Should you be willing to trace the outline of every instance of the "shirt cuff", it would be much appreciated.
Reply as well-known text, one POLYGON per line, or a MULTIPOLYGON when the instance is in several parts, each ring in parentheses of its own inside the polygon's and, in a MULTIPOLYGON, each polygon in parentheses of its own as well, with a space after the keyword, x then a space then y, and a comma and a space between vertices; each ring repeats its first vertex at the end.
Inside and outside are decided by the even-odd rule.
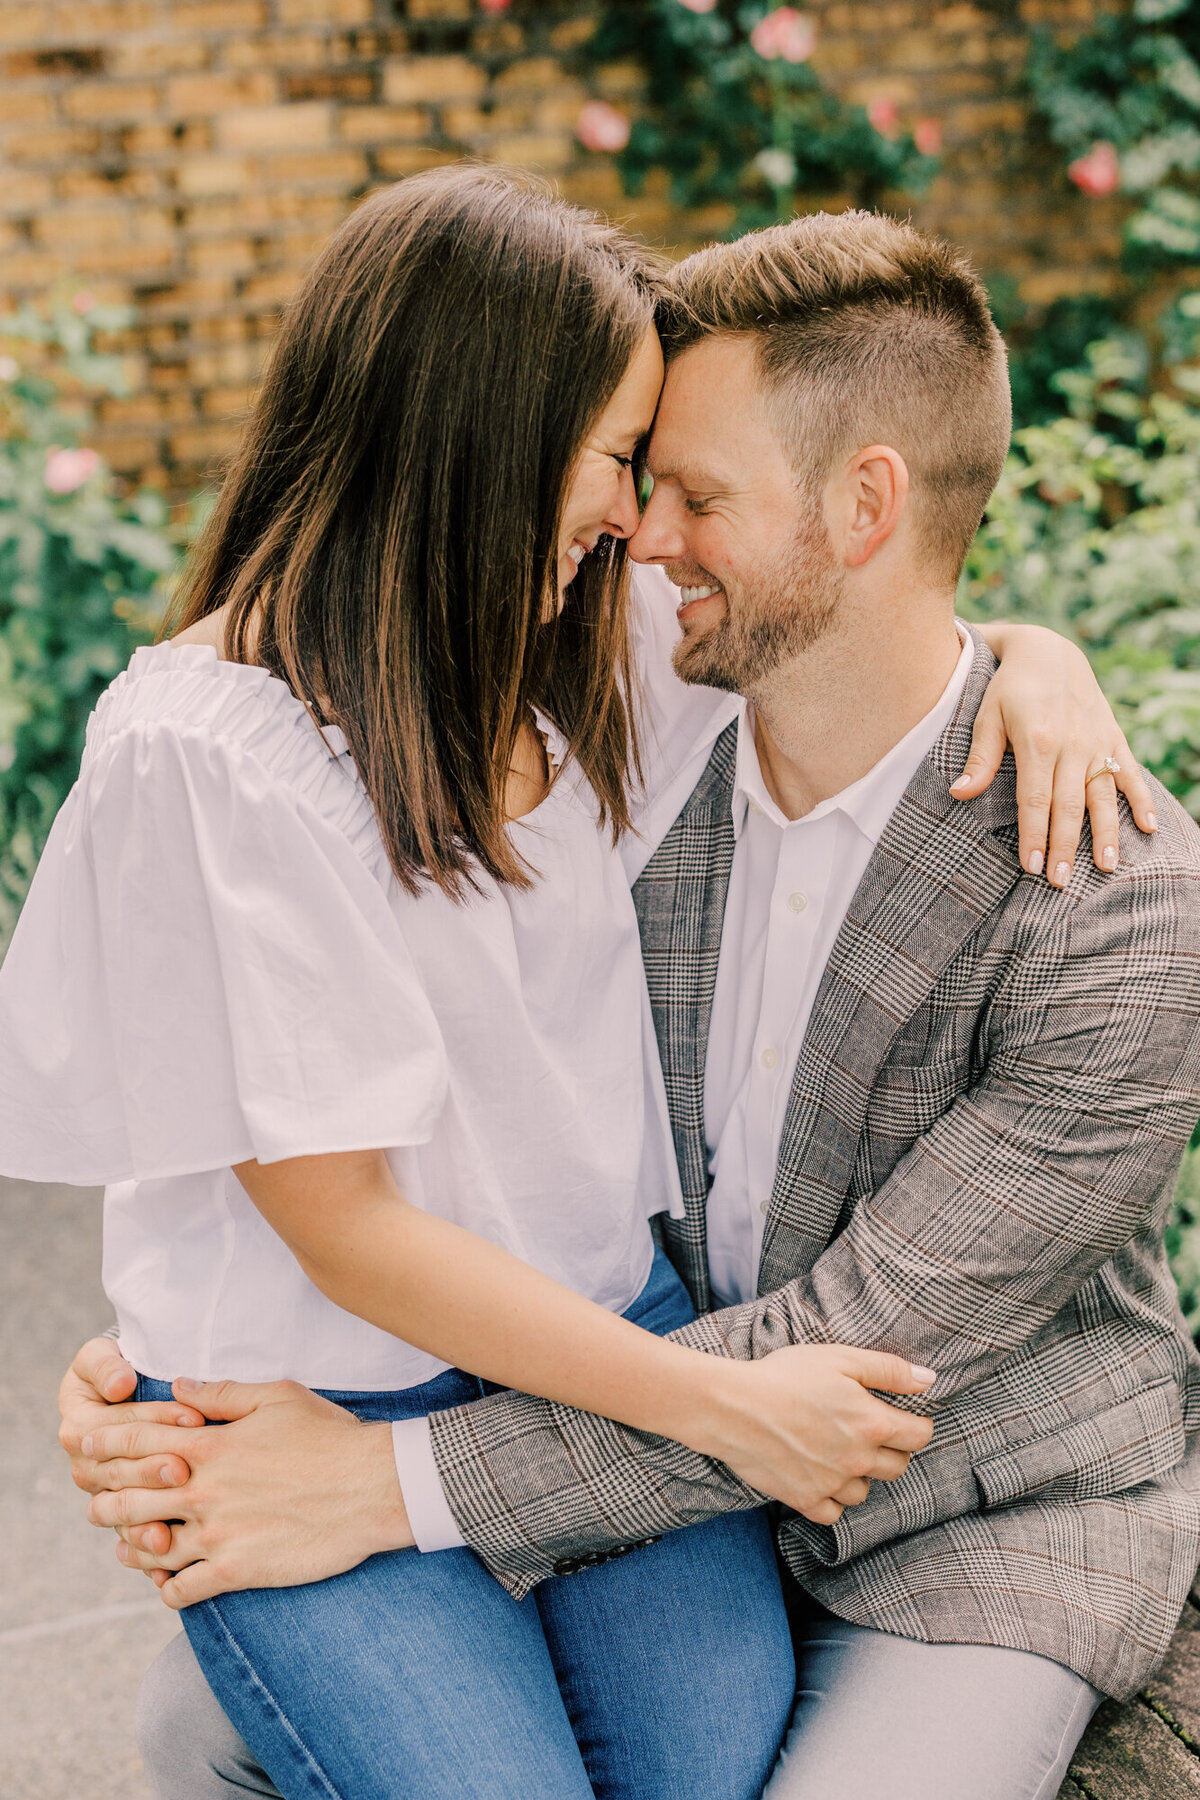
POLYGON ((466 1546, 445 1496, 432 1448, 427 1415, 391 1423, 395 1462, 403 1500, 417 1549, 423 1553, 466 1546))

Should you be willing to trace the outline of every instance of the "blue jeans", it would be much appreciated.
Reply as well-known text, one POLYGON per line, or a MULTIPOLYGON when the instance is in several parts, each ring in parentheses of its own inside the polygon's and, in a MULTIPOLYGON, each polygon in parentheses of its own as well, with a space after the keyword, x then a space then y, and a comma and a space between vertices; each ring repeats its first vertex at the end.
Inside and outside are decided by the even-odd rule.
MULTIPOLYGON (((181 1615, 193 1649, 226 1714, 287 1800, 591 1800, 759 1800, 787 1727, 795 1690, 794 1660, 767 1517, 761 1510, 715 1519, 571 1576, 545 1582, 521 1603, 514 1602, 470 1550, 379 1555, 337 1578, 304 1586, 231 1593, 189 1608, 181 1615)), ((364 1420, 410 1418, 475 1399, 489 1388, 475 1378, 451 1369, 422 1386, 398 1393, 329 1394, 364 1420)), ((625 1316, 661 1335, 694 1316, 685 1289, 660 1251, 646 1286, 625 1316)), ((138 1399, 169 1398, 168 1384, 142 1378, 138 1399)))

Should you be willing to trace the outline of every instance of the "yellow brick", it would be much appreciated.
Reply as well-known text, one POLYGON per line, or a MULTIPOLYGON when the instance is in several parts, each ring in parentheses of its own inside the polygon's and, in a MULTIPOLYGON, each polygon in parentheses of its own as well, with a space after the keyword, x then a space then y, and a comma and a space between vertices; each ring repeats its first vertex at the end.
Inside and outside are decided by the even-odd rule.
POLYGON ((596 19, 590 15, 564 21, 553 28, 549 35, 549 41, 552 47, 560 52, 576 49, 591 39, 596 30, 596 19))
POLYGON ((78 209, 54 208, 38 215, 33 222, 33 234, 38 243, 69 249, 76 245, 125 242, 130 230, 130 213, 126 208, 112 207, 103 210, 98 208, 78 209))
POLYGON ((223 149, 248 150, 318 146, 328 143, 331 136, 333 112, 329 102, 308 102, 285 106, 265 106, 224 114, 216 122, 217 139, 223 149))
POLYGON ((49 92, 33 90, 22 92, 14 86, 7 86, 0 100, 0 119, 5 125, 26 124, 41 124, 53 119, 55 113, 53 97, 49 92))
POLYGON ((536 129, 543 131, 554 130, 564 131, 573 135, 584 100, 582 96, 572 91, 574 84, 564 83, 567 92, 539 101, 533 109, 532 122, 536 129))
POLYGON ((920 91, 916 83, 908 77, 888 76, 848 84, 846 91, 847 100, 865 107, 874 99, 887 99, 902 107, 916 105, 920 91))
POLYGON ((172 266, 175 260, 175 251, 171 242, 162 243, 102 244, 78 250, 71 257, 73 269, 81 275, 93 273, 102 274, 127 273, 142 280, 172 266))
POLYGON ((126 119, 135 120, 154 113, 158 106, 158 92, 154 85, 85 81, 67 88, 62 95, 63 110, 68 117, 82 121, 90 120, 107 121, 126 119))
POLYGON ((417 56, 386 61, 383 72, 383 96, 388 102, 435 101, 472 98, 482 93, 488 84, 485 71, 465 58, 453 56, 417 56))
POLYGON ((162 197, 162 185, 158 170, 132 168, 111 179, 94 168, 84 167, 65 170, 58 179, 58 195, 69 201, 89 201, 104 206, 123 200, 145 200, 162 197))
POLYGON ((158 442, 156 437, 145 434, 128 433, 117 428, 109 428, 97 432, 94 443, 110 466, 121 473, 149 473, 157 458, 158 442))
POLYGON ((635 63, 613 63, 595 71, 596 90, 603 98, 614 101, 632 98, 641 94, 645 85, 645 76, 641 66, 635 63))
POLYGON ((244 285, 243 294, 247 303, 259 306, 282 307, 287 303, 299 282, 301 272, 297 270, 278 270, 263 273, 248 280, 244 285))
POLYGON ((47 14, 44 6, 22 6, 6 0, 6 4, 0 8, 0 43, 12 44, 44 42, 47 35, 47 14))
POLYGON ((496 76, 494 86, 497 93, 543 93, 563 86, 565 80, 562 65, 552 58, 542 57, 521 60, 511 64, 496 76))
POLYGON ((188 75, 166 82, 165 101, 167 111, 174 115, 206 115, 238 108, 257 108, 271 105, 276 99, 276 78, 264 71, 244 75, 216 74, 188 75))
POLYGON ((338 134, 343 140, 353 143, 373 143, 420 137, 429 134, 430 116, 427 109, 417 107, 353 106, 342 110, 337 125, 338 134))
POLYGON ((31 248, 19 248, 6 255, 3 266, 3 273, 6 284, 14 290, 43 289, 67 276, 70 270, 68 261, 60 255, 31 248))
POLYGON ((173 25, 179 33, 213 34, 228 31, 253 31, 266 24, 269 10, 263 0, 173 0, 173 25))
POLYGON ((47 206, 51 203, 53 189, 49 175, 22 171, 6 168, 0 178, 0 211, 15 215, 28 213, 47 206))
POLYGON ((368 172, 365 158, 354 151, 328 151, 324 153, 273 155, 263 159, 262 169, 268 182, 284 184, 329 185, 349 188, 366 181, 368 172))
POLYGON ((428 146, 380 148, 375 159, 381 173, 395 179, 436 167, 452 164, 462 159, 456 151, 428 146))
POLYGON ((248 384, 219 386, 208 389, 202 396, 202 409, 205 414, 224 419, 235 418, 240 422, 251 409, 256 391, 254 386, 248 384))
POLYGON ((174 172, 175 185, 180 194, 188 197, 240 193, 247 189, 251 180, 250 165, 242 159, 226 157, 203 157, 182 160, 174 172))
POLYGON ((129 157, 164 156, 174 165, 195 156, 207 154, 211 147, 211 129, 206 122, 192 121, 182 125, 153 120, 123 132, 123 146, 129 157))
MULTIPOLYGON (((147 318, 198 318, 228 305, 233 292, 233 285, 228 278, 215 276, 192 276, 174 282, 143 298, 139 311, 147 318)), ((167 349, 175 345, 174 336, 169 331, 165 341, 167 349)))
POLYGON ((281 24, 297 24, 314 23, 324 26, 334 23, 343 24, 369 24, 372 17, 372 0, 277 0, 277 15, 281 24))
POLYGON ((158 76, 202 69, 208 66, 210 47, 203 39, 170 38, 150 40, 116 40, 106 54, 106 69, 110 75, 128 77, 158 76))
POLYGON ((994 22, 981 8, 971 4, 955 4, 943 8, 936 13, 933 22, 936 29, 948 32, 958 32, 976 29, 989 30, 994 22))
POLYGON ((529 108, 504 108, 504 119, 498 120, 478 106, 469 104, 445 105, 441 110, 442 131, 448 139, 470 142, 493 129, 520 129, 529 125, 531 116, 529 108), (511 116, 515 111, 517 115, 515 121, 511 116))
POLYGON ((576 150, 573 141, 564 135, 550 133, 513 135, 502 134, 492 139, 487 148, 490 159, 536 170, 559 169, 571 164, 576 150))
POLYGON ((233 68, 285 67, 289 70, 327 67, 332 53, 332 40, 320 35, 290 32, 275 35, 235 36, 225 41, 220 50, 222 65, 233 68))
POLYGON ((218 459, 224 459, 235 450, 241 433, 224 423, 214 423, 195 427, 172 434, 169 440, 170 453, 177 462, 206 465, 218 459))
POLYGON ((158 4, 151 0, 89 0, 85 8, 76 0, 63 0, 56 12, 56 24, 49 41, 69 44, 80 41, 99 43, 113 40, 118 37, 152 29, 160 24, 158 4))
POLYGON ((257 259, 252 241, 248 238, 200 239, 190 245, 187 256, 188 268, 200 274, 247 274, 255 268, 257 259))

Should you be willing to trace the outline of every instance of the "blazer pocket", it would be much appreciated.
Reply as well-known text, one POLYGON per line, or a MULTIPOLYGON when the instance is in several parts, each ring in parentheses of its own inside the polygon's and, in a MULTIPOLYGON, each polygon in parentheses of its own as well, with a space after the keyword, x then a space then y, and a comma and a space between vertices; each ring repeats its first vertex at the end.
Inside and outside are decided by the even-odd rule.
POLYGON ((1028 1497, 1048 1500, 1096 1498, 1126 1490, 1169 1469, 1181 1460, 1185 1447, 1180 1396, 1175 1379, 1168 1377, 1109 1407, 1047 1436, 1016 1444, 975 1463, 974 1472, 985 1509, 1007 1505, 1028 1497))

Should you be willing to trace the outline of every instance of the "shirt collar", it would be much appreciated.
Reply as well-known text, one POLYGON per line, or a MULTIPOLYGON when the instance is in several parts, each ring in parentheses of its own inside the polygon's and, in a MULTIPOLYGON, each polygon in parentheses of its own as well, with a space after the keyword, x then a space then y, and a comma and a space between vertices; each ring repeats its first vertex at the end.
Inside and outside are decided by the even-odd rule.
POLYGON ((936 706, 858 781, 822 802, 799 820, 788 821, 767 791, 759 762, 754 735, 754 711, 751 703, 743 699, 738 717, 737 754, 731 808, 735 837, 740 837, 751 807, 782 829, 811 823, 837 811, 845 815, 874 846, 923 760, 951 720, 966 683, 974 655, 974 643, 960 623, 958 627, 962 647, 957 664, 936 706))

